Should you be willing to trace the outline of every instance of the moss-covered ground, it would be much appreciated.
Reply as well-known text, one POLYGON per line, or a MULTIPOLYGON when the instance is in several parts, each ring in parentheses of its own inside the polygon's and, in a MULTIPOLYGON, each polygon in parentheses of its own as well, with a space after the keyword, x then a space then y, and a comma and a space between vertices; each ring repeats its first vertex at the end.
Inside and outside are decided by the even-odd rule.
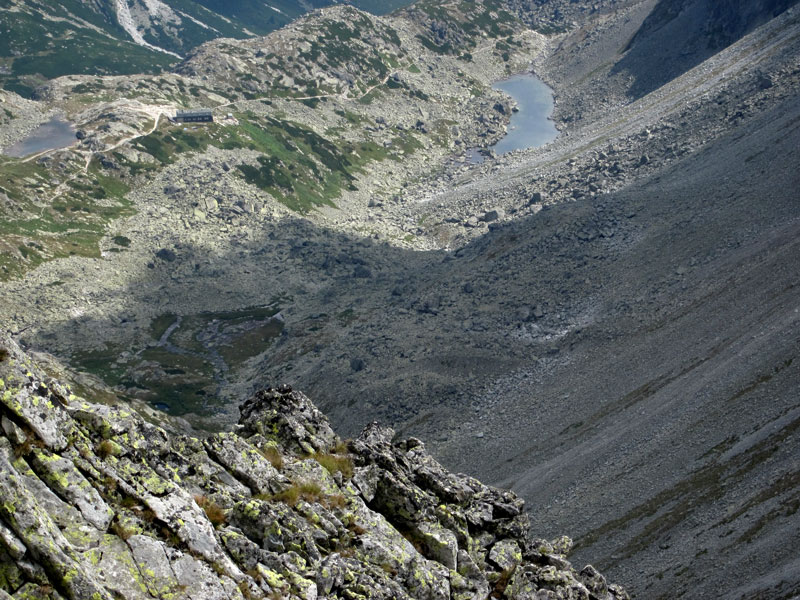
POLYGON ((230 311, 202 313, 180 317, 170 313, 159 315, 151 321, 149 332, 152 340, 147 346, 131 353, 128 359, 119 361, 123 348, 112 347, 79 353, 72 358, 76 366, 99 377, 109 385, 121 387, 130 393, 151 401, 158 407, 174 415, 192 414, 213 415, 223 404, 216 394, 219 383, 231 372, 235 372, 244 362, 266 350, 283 332, 283 320, 273 318, 280 308, 277 299, 269 305, 230 311))
POLYGON ((133 214, 132 203, 125 198, 129 189, 126 183, 92 166, 85 174, 73 178, 69 173, 74 167, 66 166, 67 174, 56 173, 42 165, 4 157, 0 159, 0 222, 0 281, 6 281, 50 259, 71 256, 100 256, 99 241, 105 234, 108 223, 114 219, 133 214), (66 184, 60 177, 66 175, 66 184))

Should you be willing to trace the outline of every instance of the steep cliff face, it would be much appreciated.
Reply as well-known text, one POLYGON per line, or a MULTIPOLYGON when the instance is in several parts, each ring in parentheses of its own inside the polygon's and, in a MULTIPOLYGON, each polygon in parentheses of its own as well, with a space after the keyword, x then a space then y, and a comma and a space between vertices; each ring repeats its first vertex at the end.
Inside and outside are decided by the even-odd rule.
POLYGON ((612 72, 626 73, 636 78, 629 92, 636 98, 643 96, 690 69, 794 5, 798 0, 659 0, 625 50, 626 54, 617 64, 612 72))
POLYGON ((341 441, 307 397, 286 387, 258 392, 240 407, 241 418, 235 431, 198 439, 152 424, 127 407, 92 404, 45 375, 11 340, 0 338, 0 422, 0 598, 136 599, 153 597, 182 599, 327 598, 441 599, 516 598, 624 599, 628 595, 589 566, 578 572, 564 559, 572 544, 566 536, 551 542, 531 537, 523 502, 513 493, 485 486, 471 477, 447 473, 416 438, 394 443, 394 430, 372 423, 355 440, 341 441))

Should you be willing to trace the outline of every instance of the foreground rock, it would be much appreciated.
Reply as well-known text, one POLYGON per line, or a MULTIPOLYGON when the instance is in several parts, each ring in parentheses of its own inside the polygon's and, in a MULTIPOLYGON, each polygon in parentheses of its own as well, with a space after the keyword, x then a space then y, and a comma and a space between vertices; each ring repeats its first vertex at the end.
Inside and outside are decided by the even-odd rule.
POLYGON ((260 391, 243 404, 236 433, 217 433, 202 440, 152 425, 128 407, 93 404, 73 394, 68 387, 48 377, 8 338, 0 338, 0 390, 2 394, 0 450, 0 598, 136 599, 140 598, 391 598, 459 599, 510 598, 628 599, 622 588, 609 584, 591 565, 578 572, 564 558, 573 543, 566 537, 551 542, 531 537, 522 500, 511 492, 491 488, 470 477, 447 472, 416 438, 394 443, 394 430, 372 423, 355 440, 341 441, 308 398, 288 387, 260 391))

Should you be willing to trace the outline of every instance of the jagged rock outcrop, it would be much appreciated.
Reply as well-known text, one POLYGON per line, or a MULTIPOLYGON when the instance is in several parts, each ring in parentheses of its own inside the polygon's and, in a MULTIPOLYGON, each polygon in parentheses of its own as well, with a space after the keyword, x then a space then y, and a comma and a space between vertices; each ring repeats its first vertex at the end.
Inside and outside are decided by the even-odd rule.
POLYGON ((0 338, 0 498, 0 598, 138 599, 143 598, 229 599, 244 598, 369 598, 402 599, 557 598, 611 600, 629 597, 590 566, 578 572, 564 559, 572 544, 567 537, 550 542, 530 537, 523 501, 511 492, 489 487, 470 477, 447 472, 415 438, 395 443, 393 430, 373 423, 356 439, 345 442, 336 436, 324 415, 303 395, 287 386, 258 392, 241 406, 241 418, 235 432, 217 433, 201 439, 150 423, 126 405, 111 406, 91 403, 46 375, 9 338, 0 338))

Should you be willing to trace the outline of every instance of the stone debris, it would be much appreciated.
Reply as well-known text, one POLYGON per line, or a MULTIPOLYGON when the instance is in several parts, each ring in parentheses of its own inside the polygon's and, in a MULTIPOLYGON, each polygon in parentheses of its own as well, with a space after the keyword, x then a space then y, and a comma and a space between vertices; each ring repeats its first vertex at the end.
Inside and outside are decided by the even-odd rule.
POLYGON ((0 598, 109 599, 171 598, 192 600, 274 598, 303 599, 416 599, 541 598, 609 600, 629 598, 621 588, 610 584, 589 564, 579 573, 564 559, 572 544, 568 537, 550 542, 532 537, 523 501, 511 492, 486 486, 471 477, 446 471, 416 438, 397 442, 393 429, 372 422, 355 440, 341 440, 309 398, 287 386, 259 391, 240 407, 241 417, 236 431, 209 435, 202 440, 178 431, 167 416, 160 427, 147 422, 128 405, 96 405, 74 394, 69 387, 50 379, 6 336, 0 337, 0 389, 3 427, 0 446, 0 598))

